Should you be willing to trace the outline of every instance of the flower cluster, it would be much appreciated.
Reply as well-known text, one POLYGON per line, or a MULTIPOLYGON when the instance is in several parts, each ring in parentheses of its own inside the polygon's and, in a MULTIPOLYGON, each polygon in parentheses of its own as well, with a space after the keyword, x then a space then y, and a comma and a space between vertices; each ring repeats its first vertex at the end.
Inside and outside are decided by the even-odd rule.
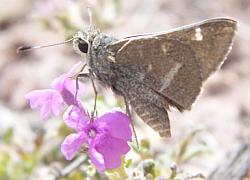
MULTIPOLYGON (((74 95, 76 90, 76 83, 74 79, 73 81, 71 77, 75 76, 74 75, 74 70, 75 72, 76 68, 81 64, 79 63, 74 66, 71 69, 67 74, 64 74, 60 76, 53 81, 51 85, 52 89, 36 90, 32 91, 28 93, 27 93, 25 97, 29 100, 30 106, 33 109, 40 108, 40 116, 42 120, 45 120, 52 116, 57 116, 61 113, 63 105, 64 104, 68 105, 69 106, 74 104, 75 99, 74 95)), ((83 90, 83 86, 80 82, 79 85, 79 89, 78 94, 82 94, 83 90)))
MULTIPOLYGON (((92 163, 96 166, 99 171, 103 171, 106 169, 117 169, 121 164, 121 159, 130 149, 128 143, 131 139, 132 135, 130 127, 130 118, 125 114, 119 111, 114 110, 99 117, 90 117, 84 109, 79 99, 75 98, 74 96, 76 89, 76 82, 71 77, 73 72, 77 65, 72 68, 70 72, 55 79, 52 83, 52 89, 38 90, 32 91, 25 96, 29 100, 31 109, 40 108, 40 115, 42 120, 48 119, 51 116, 58 116, 62 110, 63 104, 69 105, 63 116, 65 124, 76 131, 75 132, 67 136, 64 140, 61 146, 61 151, 67 160, 72 160, 81 148, 88 148, 88 154, 92 163)), ((79 92, 83 93, 83 85, 80 84, 79 92)))

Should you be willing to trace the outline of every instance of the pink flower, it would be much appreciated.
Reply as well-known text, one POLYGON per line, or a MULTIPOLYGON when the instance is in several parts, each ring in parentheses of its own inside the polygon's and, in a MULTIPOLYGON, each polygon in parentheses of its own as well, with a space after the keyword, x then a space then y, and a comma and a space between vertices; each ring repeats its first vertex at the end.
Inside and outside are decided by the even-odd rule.
POLYGON ((105 114, 98 118, 92 119, 86 114, 82 106, 80 104, 77 106, 72 106, 68 108, 64 115, 64 119, 66 124, 70 127, 75 129, 76 133, 71 134, 67 136, 61 146, 61 150, 63 154, 67 160, 71 160, 76 154, 84 145, 88 147, 88 153, 92 162, 97 168, 100 172, 106 169, 114 169, 118 168, 121 164, 121 157, 127 153, 130 149, 127 142, 131 140, 132 133, 130 127, 130 121, 129 117, 125 114, 121 112, 117 111, 113 111, 105 114))
MULTIPOLYGON (((25 99, 26 98, 29 100, 30 106, 32 109, 40 108, 40 116, 43 121, 51 116, 57 116, 61 113, 62 107, 64 103, 68 105, 69 106, 75 103, 74 101, 75 101, 74 95, 76 90, 76 81, 70 78, 73 76, 73 72, 79 64, 79 63, 73 67, 67 74, 64 74, 55 79, 52 83, 52 89, 36 90, 30 92, 25 95, 25 99)), ((82 93, 83 85, 79 83, 79 93, 82 93)))
POLYGON ((59 115, 61 111, 63 100, 60 94, 56 90, 50 89, 46 89, 44 90, 37 90, 27 93, 25 97, 28 99, 29 99, 31 109, 35 109, 40 107, 40 116, 43 121, 53 114, 55 116, 59 115))

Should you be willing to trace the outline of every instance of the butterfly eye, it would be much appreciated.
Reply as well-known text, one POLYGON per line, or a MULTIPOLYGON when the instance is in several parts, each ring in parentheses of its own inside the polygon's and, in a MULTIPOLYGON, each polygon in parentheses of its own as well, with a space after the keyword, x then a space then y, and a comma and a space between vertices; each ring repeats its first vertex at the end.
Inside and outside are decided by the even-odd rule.
POLYGON ((78 44, 78 46, 79 50, 83 53, 87 53, 88 51, 88 43, 84 41, 80 41, 78 44))

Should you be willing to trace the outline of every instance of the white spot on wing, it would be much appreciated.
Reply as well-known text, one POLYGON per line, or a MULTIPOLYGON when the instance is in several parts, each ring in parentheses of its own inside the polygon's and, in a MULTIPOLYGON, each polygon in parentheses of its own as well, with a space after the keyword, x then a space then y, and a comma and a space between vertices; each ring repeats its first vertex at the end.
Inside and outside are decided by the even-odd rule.
POLYGON ((168 87, 171 83, 171 82, 176 74, 177 74, 182 65, 183 64, 177 63, 176 64, 173 68, 172 67, 166 76, 164 78, 163 84, 160 89, 160 93, 161 92, 168 87))
POLYGON ((198 41, 202 41, 203 40, 203 36, 201 32, 201 27, 200 29, 199 27, 195 29, 195 40, 198 41))

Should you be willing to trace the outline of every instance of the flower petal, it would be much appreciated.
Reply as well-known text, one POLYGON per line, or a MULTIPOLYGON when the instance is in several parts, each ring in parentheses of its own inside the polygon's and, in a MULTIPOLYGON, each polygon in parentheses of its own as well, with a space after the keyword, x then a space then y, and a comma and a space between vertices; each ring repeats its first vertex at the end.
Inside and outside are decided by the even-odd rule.
POLYGON ((61 145, 61 151, 63 155, 64 155, 67 160, 72 160, 76 154, 78 150, 82 147, 83 143, 86 142, 87 138, 86 134, 84 133, 73 133, 75 134, 71 134, 66 137, 61 145))
POLYGON ((52 81, 51 85, 53 89, 54 89, 60 92, 61 91, 63 90, 64 86, 64 82, 67 77, 68 76, 64 74, 62 75, 61 75, 52 81))
POLYGON ((43 120, 48 119, 51 114, 51 110, 49 106, 48 108, 48 105, 43 105, 42 107, 41 105, 40 112, 40 118, 43 120))
MULTIPOLYGON (((75 94, 76 90, 76 80, 69 77, 65 79, 64 84, 65 88, 69 90, 72 94, 75 94)), ((79 80, 78 82, 78 95, 82 95, 84 91, 84 87, 83 82, 82 84, 79 80)))
POLYGON ((76 92, 72 92, 71 89, 68 88, 71 86, 75 86, 75 84, 73 85, 71 81, 66 74, 64 74, 55 79, 52 83, 52 87, 59 92, 60 92, 61 96, 62 96, 64 101, 67 105, 71 105, 74 104, 74 93, 76 92), (71 82, 70 85, 67 83, 71 82))
POLYGON ((119 168, 119 167, 121 164, 121 157, 127 153, 130 149, 126 141, 116 138, 112 137, 107 134, 103 134, 101 135, 96 137, 94 147, 92 146, 89 147, 91 148, 95 148, 97 152, 99 152, 103 157, 106 170, 107 169, 114 169, 119 168))
POLYGON ((56 92, 55 90, 51 89, 46 89, 42 90, 35 90, 30 92, 25 95, 25 98, 29 100, 31 109, 39 107, 40 106, 46 102, 47 102, 48 95, 49 97, 51 94, 56 92))
POLYGON ((98 128, 97 131, 101 132, 105 130, 106 132, 107 130, 110 135, 110 136, 121 139, 129 141, 131 141, 132 135, 130 124, 131 121, 129 117, 125 114, 121 112, 117 111, 113 111, 109 113, 107 113, 103 115, 95 121, 94 122, 97 128, 98 128))
POLYGON ((63 101, 62 99, 59 95, 59 93, 55 93, 57 94, 54 94, 53 101, 51 104, 51 110, 52 114, 56 116, 60 114, 62 110, 63 101), (58 98, 60 97, 60 99, 61 100, 56 99, 58 98))
POLYGON ((63 88, 61 92, 60 90, 61 96, 62 96, 65 103, 69 106, 74 104, 75 102, 75 98, 74 94, 69 91, 68 89, 64 88, 63 88))
MULTIPOLYGON (((61 93, 62 98, 63 96, 64 102, 68 105, 73 105, 75 100, 74 95, 75 97, 76 87, 76 80, 70 78, 68 74, 64 74, 56 78, 52 83, 52 87, 56 90, 61 93)), ((82 94, 83 90, 83 86, 79 81, 78 85, 79 85, 78 93, 79 95, 82 94)))
POLYGON ((105 167, 104 160, 102 154, 99 153, 99 151, 98 153, 94 147, 94 142, 93 140, 90 144, 89 152, 89 156, 91 161, 96 167, 98 170, 99 171, 101 172, 105 170, 106 169, 105 167))
POLYGON ((63 100, 60 94, 56 91, 52 89, 46 89, 44 90, 38 90, 32 91, 26 94, 25 97, 26 98, 29 100, 30 106, 33 109, 41 107, 40 108, 40 115, 42 120, 44 120, 50 116, 52 115, 56 116, 60 114, 63 101, 63 100))
POLYGON ((77 104, 78 105, 73 105, 69 106, 65 113, 64 113, 63 117, 64 121, 67 125, 68 126, 76 130, 77 131, 82 131, 89 121, 90 119, 86 113, 83 107, 79 101, 77 104))

